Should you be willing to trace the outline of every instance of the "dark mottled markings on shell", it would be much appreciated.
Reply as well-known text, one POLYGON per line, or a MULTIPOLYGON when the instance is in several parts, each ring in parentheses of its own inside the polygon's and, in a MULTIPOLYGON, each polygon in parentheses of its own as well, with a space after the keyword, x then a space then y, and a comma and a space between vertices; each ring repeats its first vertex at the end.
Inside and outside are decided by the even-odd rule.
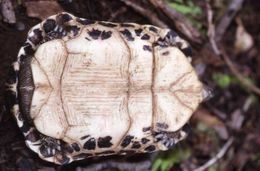
POLYGON ((165 129, 166 129, 170 126, 168 124, 164 123, 158 123, 160 122, 156 123, 156 125, 158 128, 165 129))
POLYGON ((155 33, 159 32, 157 31, 159 30, 155 27, 151 26, 150 25, 149 30, 155 33))
POLYGON ((47 19, 43 24, 43 30, 47 33, 51 32, 52 31, 53 31, 56 26, 56 21, 53 19, 47 19))
POLYGON ((29 55, 30 55, 30 56, 34 54, 35 51, 33 49, 31 44, 27 43, 26 43, 24 45, 23 44, 24 50, 26 54, 26 56, 29 55))
POLYGON ((110 38, 112 34, 112 31, 101 31, 97 29, 92 29, 92 30, 88 32, 89 36, 93 39, 95 40, 99 39, 100 36, 102 41, 103 40, 110 38))
POLYGON ((57 15, 56 20, 58 25, 63 25, 65 23, 70 21, 71 19, 72 21, 72 17, 68 14, 59 14, 61 15, 57 15))
POLYGON ((146 138, 142 138, 141 140, 142 144, 145 144, 150 141, 150 140, 146 138))
POLYGON ((35 29, 34 31, 33 29, 34 35, 28 38, 33 44, 38 44, 43 40, 42 31, 39 29, 35 29))
POLYGON ((90 135, 86 135, 82 137, 79 139, 83 140, 89 137, 90 137, 90 135))
POLYGON ((156 150, 156 147, 153 145, 151 145, 147 147, 146 146, 145 151, 150 152, 152 152, 156 150))
POLYGON ((151 127, 145 127, 141 130, 144 132, 150 131, 151 129, 151 127))
POLYGON ((140 28, 139 29, 135 29, 135 32, 136 36, 140 36, 143 30, 140 28))
POLYGON ((101 34, 101 31, 97 29, 93 29, 87 33, 89 34, 89 35, 92 39, 97 40, 101 34))
POLYGON ((121 23, 120 26, 123 27, 130 27, 134 28, 136 26, 134 24, 128 23, 121 23))
POLYGON ((169 55, 169 51, 165 51, 167 52, 163 52, 162 55, 166 56, 169 55))
POLYGON ((78 35, 80 28, 77 26, 66 26, 63 28, 67 31, 65 32, 72 32, 73 33, 73 37, 74 36, 78 35))
POLYGON ((94 150, 96 147, 96 142, 95 138, 91 138, 85 142, 83 146, 84 149, 90 150, 94 150))
POLYGON ((134 41, 134 38, 131 33, 128 29, 124 29, 123 31, 120 31, 123 35, 128 41, 134 41))
POLYGON ((128 135, 126 136, 125 137, 122 142, 121 145, 123 147, 124 147, 128 146, 131 142, 131 141, 134 137, 135 136, 128 135))
POLYGON ((71 144, 72 148, 77 152, 81 151, 80 150, 80 146, 76 143, 72 143, 74 144, 71 144))
POLYGON ((165 42, 163 38, 159 38, 158 40, 153 43, 154 48, 155 47, 158 46, 162 48, 168 47, 168 46, 165 42))
POLYGON ((188 48, 181 49, 181 50, 185 55, 186 56, 191 57, 192 55, 192 51, 191 47, 186 47, 188 48))
POLYGON ((112 140, 112 137, 111 136, 107 136, 105 137, 99 137, 97 143, 99 148, 107 148, 112 146, 113 145, 110 141, 112 140))
POLYGON ((147 45, 143 45, 143 50, 151 52, 152 50, 151 46, 147 45))
POLYGON ((132 144, 132 147, 130 148, 134 149, 138 149, 142 146, 141 145, 138 141, 134 141, 132 144))
POLYGON ((150 38, 151 37, 147 34, 145 34, 140 38, 143 40, 149 40, 150 38))
POLYGON ((101 36, 101 40, 104 40, 110 38, 112 34, 112 31, 109 31, 105 32, 107 31, 102 31, 101 36))
POLYGON ((178 35, 175 31, 171 30, 166 34, 166 36, 164 37, 169 38, 176 38, 178 35))

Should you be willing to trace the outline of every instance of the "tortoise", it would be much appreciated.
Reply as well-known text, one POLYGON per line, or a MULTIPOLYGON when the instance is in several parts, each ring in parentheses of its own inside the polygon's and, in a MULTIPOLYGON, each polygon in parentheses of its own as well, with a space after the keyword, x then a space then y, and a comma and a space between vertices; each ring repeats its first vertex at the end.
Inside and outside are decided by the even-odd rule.
POLYGON ((101 21, 95 21, 76 17, 68 13, 64 12, 49 17, 31 29, 28 34, 27 39, 20 49, 17 59, 13 64, 7 84, 8 103, 19 127, 25 137, 25 141, 28 147, 39 155, 42 159, 62 165, 73 161, 97 156, 118 155, 153 152, 159 150, 168 150, 187 136, 187 123, 192 114, 204 98, 204 88, 190 62, 192 53, 190 45, 172 30, 149 25, 141 25, 134 23, 116 23, 101 21))

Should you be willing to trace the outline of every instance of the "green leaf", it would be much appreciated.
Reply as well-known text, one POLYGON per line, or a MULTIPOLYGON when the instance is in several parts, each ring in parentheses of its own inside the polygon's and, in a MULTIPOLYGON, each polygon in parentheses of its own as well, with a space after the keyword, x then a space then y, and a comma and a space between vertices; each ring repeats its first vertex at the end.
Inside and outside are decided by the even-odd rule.
POLYGON ((171 7, 177 11, 184 14, 184 15, 191 14, 195 16, 198 15, 202 14, 202 11, 200 7, 196 6, 195 5, 191 0, 187 2, 189 3, 185 4, 184 4, 182 0, 178 0, 180 1, 169 2, 170 7, 171 7))
POLYGON ((169 151, 162 154, 158 155, 152 167, 152 171, 169 171, 170 168, 175 164, 177 164, 184 160, 186 160, 191 154, 190 149, 186 149, 176 148, 174 149, 169 151))
POLYGON ((158 160, 157 158, 153 164, 152 170, 150 171, 158 171, 159 170, 161 165, 162 165, 162 159, 159 158, 158 160))
POLYGON ((231 76, 227 74, 220 73, 217 73, 213 74, 213 79, 216 84, 220 87, 222 88, 226 88, 230 86, 230 85, 234 80, 235 79, 231 76))
POLYGON ((198 6, 195 5, 192 0, 188 0, 184 1, 186 2, 185 4, 183 0, 171 0, 173 1, 168 0, 169 6, 174 9, 178 12, 183 14, 189 19, 193 26, 194 26, 202 32, 202 26, 203 26, 201 22, 195 19, 195 17, 203 15, 202 14, 202 9, 198 6))

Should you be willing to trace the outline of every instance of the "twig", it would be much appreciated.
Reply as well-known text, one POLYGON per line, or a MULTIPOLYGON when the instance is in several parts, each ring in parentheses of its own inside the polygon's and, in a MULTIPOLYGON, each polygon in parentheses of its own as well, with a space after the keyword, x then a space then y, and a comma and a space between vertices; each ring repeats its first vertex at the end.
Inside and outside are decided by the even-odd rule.
POLYGON ((168 25, 161 21, 157 16, 157 15, 150 11, 146 9, 145 9, 136 3, 134 3, 128 0, 120 0, 128 6, 130 7, 139 13, 144 16, 151 21, 151 23, 160 27, 167 28, 168 26, 168 25))
POLYGON ((113 13, 111 15, 109 19, 107 20, 109 21, 113 21, 113 20, 127 11, 127 7, 123 6, 125 7, 123 7, 119 9, 113 13))
POLYGON ((213 21, 213 12, 209 3, 207 1, 206 5, 207 15, 208 26, 208 30, 207 34, 209 38, 210 43, 212 47, 212 48, 216 55, 220 55, 220 52, 217 46, 215 39, 215 27, 212 21, 213 21))
POLYGON ((210 167, 211 166, 224 156, 226 152, 227 152, 229 148, 232 144, 234 140, 233 136, 232 138, 231 136, 229 139, 220 150, 215 157, 212 158, 207 162, 203 165, 195 169, 194 171, 203 171, 210 167))
POLYGON ((260 89, 244 77, 237 69, 229 58, 224 49, 225 48, 222 48, 220 49, 217 44, 215 34, 215 27, 213 23, 212 24, 213 13, 209 3, 206 3, 207 10, 208 24, 208 35, 210 43, 211 46, 215 54, 219 56, 224 60, 231 71, 237 78, 241 83, 251 91, 258 95, 260 95, 260 89))
POLYGON ((220 22, 216 28, 216 41, 219 42, 220 42, 226 30, 230 24, 233 19, 235 15, 240 9, 242 5, 244 0, 232 0, 227 10, 222 18, 220 22))

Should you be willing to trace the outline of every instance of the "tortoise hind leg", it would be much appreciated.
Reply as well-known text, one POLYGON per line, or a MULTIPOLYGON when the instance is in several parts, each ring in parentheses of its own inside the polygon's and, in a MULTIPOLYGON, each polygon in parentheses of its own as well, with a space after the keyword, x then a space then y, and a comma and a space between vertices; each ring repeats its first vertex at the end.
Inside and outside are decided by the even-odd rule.
POLYGON ((37 153, 38 153, 39 157, 45 160, 58 164, 62 165, 70 163, 72 160, 69 154, 70 153, 74 152, 73 151, 72 147, 68 144, 60 140, 40 134, 37 130, 34 129, 30 131, 26 137, 26 143, 28 147, 37 153))
POLYGON ((179 130, 174 132, 166 131, 161 131, 155 132, 154 136, 155 140, 157 143, 160 150, 166 150, 170 149, 174 147, 176 143, 182 140, 187 137, 187 136, 190 131, 190 129, 188 124, 186 124, 179 130))

